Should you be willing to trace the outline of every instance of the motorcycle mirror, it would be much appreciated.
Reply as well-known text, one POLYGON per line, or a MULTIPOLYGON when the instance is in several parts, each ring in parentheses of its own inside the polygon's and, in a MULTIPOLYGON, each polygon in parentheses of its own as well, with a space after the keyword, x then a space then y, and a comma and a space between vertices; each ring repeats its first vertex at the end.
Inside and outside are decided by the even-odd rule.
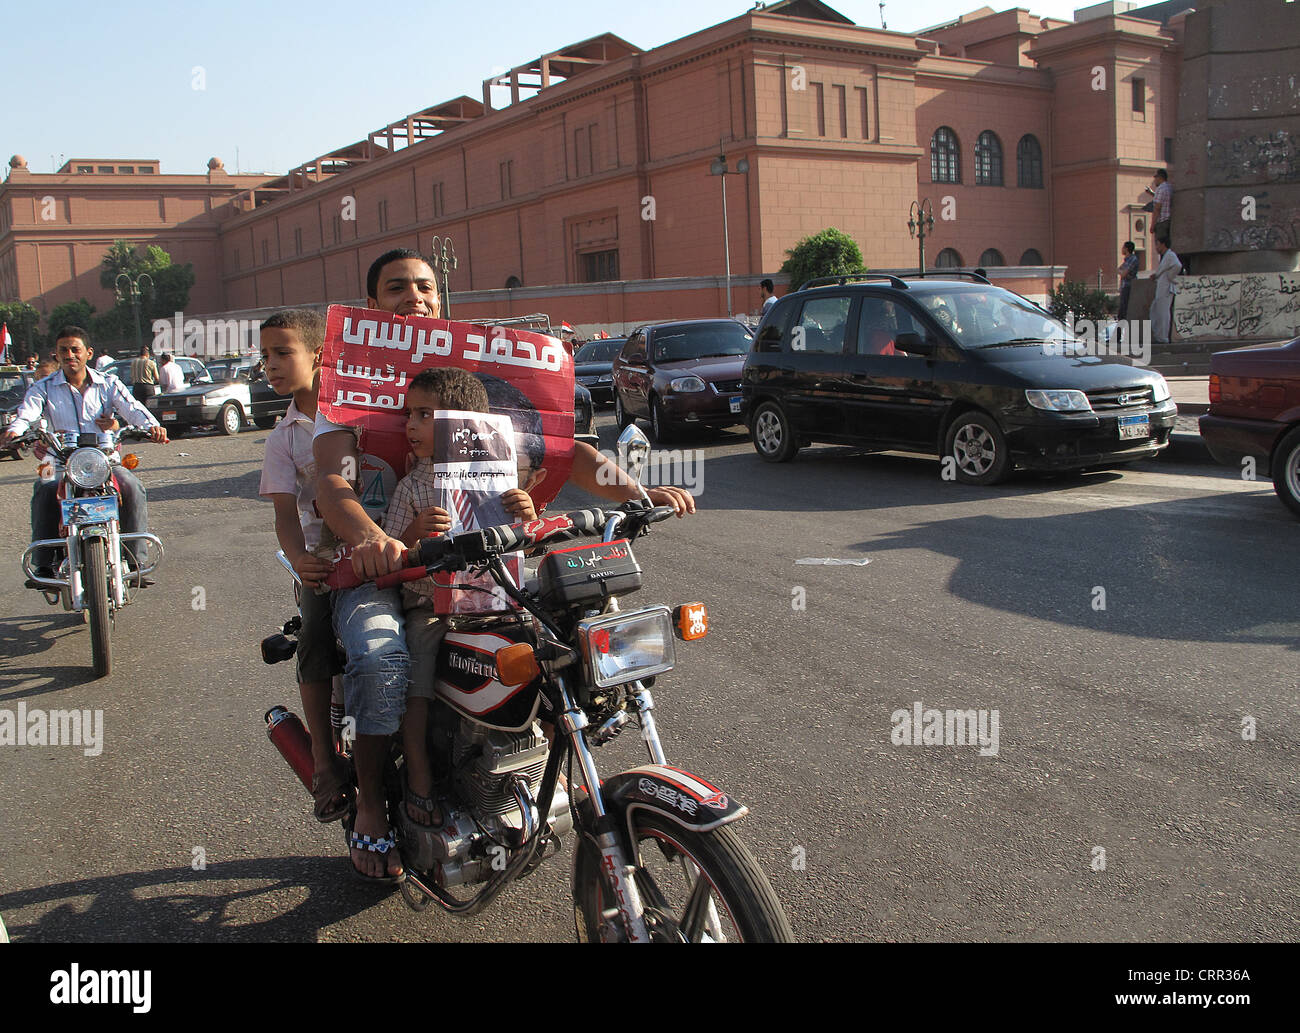
POLYGON ((645 434, 634 424, 629 426, 622 432, 617 440, 618 452, 623 461, 627 472, 639 482, 650 451, 650 444, 645 434))

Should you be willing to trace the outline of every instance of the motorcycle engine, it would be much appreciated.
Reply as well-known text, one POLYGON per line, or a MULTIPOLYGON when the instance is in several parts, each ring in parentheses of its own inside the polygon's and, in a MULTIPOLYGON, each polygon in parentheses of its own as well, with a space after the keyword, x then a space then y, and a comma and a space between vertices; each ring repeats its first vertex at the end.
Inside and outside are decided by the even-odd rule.
MULTIPOLYGON (((538 793, 550 748, 537 721, 522 732, 503 731, 472 722, 444 711, 434 723, 435 751, 449 760, 452 794, 445 794, 438 800, 444 819, 441 828, 408 836, 404 858, 418 869, 435 872, 440 885, 449 887, 484 881, 506 866, 519 845, 523 819, 512 789, 514 775, 524 779, 534 799, 538 793)), ((563 835, 573 828, 567 793, 556 787, 548 820, 555 835, 563 835)), ((403 823, 410 831, 416 829, 408 822, 403 823)))

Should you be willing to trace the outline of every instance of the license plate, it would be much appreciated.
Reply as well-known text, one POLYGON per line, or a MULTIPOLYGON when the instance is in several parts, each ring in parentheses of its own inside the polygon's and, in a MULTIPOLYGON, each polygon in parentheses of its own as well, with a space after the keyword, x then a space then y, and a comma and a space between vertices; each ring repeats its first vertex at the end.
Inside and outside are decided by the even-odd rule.
POLYGON ((1149 424, 1149 419, 1147 415, 1119 416, 1118 426, 1120 439, 1141 439, 1150 437, 1149 424))
POLYGON ((163 421, 173 421, 177 419, 177 413, 174 411, 167 411, 160 414, 163 421))
POLYGON ((119 515, 117 498, 111 496, 70 499, 60 500, 63 525, 96 524, 105 523, 111 519, 117 519, 119 515))
POLYGON ((741 411, 743 397, 739 396, 729 398, 730 412, 733 414, 739 414, 741 411))

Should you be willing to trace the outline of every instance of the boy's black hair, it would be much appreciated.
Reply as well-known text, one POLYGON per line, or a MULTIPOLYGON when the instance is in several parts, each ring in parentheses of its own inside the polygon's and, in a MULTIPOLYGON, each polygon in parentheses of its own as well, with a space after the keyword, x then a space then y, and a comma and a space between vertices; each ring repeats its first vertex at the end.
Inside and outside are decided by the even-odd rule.
POLYGON ((91 348, 91 340, 89 332, 85 329, 76 325, 68 324, 60 328, 55 338, 56 342, 66 338, 76 338, 80 339, 85 347, 91 348))
POLYGON ((1136 248, 1133 241, 1126 241, 1122 246, 1122 251, 1126 251, 1129 253, 1135 253, 1136 248))
POLYGON ((425 263, 432 270, 432 266, 427 259, 417 251, 407 248, 396 248, 381 254, 371 265, 367 273, 366 284, 368 298, 377 298, 379 280, 383 267, 392 262, 405 259, 414 259, 425 263))
POLYGON ((474 375, 463 369, 452 367, 442 367, 422 370, 410 383, 408 391, 420 390, 436 395, 442 409, 481 412, 489 412, 490 408, 487 393, 482 384, 474 375))
POLYGON ((318 312, 308 309, 297 308, 277 311, 261 323, 260 329, 280 329, 294 332, 307 347, 309 352, 313 352, 323 345, 326 325, 325 320, 318 312))
POLYGON ((770 278, 766 278, 760 281, 760 287, 764 289, 770 294, 774 294, 774 283, 770 278))

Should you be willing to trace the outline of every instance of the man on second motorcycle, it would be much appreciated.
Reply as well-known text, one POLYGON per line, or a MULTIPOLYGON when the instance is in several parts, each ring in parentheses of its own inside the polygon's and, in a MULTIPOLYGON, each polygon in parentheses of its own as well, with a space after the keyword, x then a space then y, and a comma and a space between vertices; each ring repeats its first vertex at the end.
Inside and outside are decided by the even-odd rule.
MULTIPOLYGON (((68 325, 59 330, 56 346, 60 369, 31 384, 13 420, 0 436, 0 450, 25 433, 29 426, 43 416, 51 433, 105 433, 113 427, 115 414, 133 427, 148 428, 154 442, 167 443, 166 431, 116 376, 102 374, 89 366, 93 353, 88 332, 80 327, 68 325)), ((147 531, 147 499, 144 487, 130 471, 119 465, 114 470, 121 496, 120 529, 130 533, 147 531)), ((35 481, 31 505, 32 540, 57 538, 59 514, 57 502, 58 479, 35 481)), ((36 574, 52 578, 55 550, 45 549, 35 555, 36 574)), ((141 553, 136 559, 141 566, 147 563, 144 543, 135 546, 141 553)))
MULTIPOLYGON (((344 677, 347 714, 356 720, 354 754, 358 785, 357 812, 350 846, 353 865, 361 875, 377 880, 396 879, 401 873, 382 787, 382 771, 389 736, 397 731, 405 708, 409 666, 400 596, 396 590, 379 591, 369 580, 356 588, 336 591, 333 602, 335 629, 349 657, 344 677)), ((351 558, 356 575, 367 580, 401 568, 407 546, 386 534, 380 525, 383 514, 368 514, 352 483, 358 469, 358 440, 352 429, 329 422, 317 412, 314 451, 317 467, 317 509, 337 539, 353 547, 351 558)), ((433 269, 417 251, 397 249, 381 255, 369 268, 366 283, 368 307, 403 315, 439 318, 441 305, 433 269)), ((638 485, 590 445, 577 444, 570 479, 595 495, 617 502, 640 498, 638 485)), ((682 489, 669 487, 649 490, 653 503, 673 507, 679 517, 695 511, 693 498, 682 489)), ((432 534, 450 530, 450 518, 427 529, 432 534)), ((416 792, 426 795, 431 787, 415 785, 416 792)))

